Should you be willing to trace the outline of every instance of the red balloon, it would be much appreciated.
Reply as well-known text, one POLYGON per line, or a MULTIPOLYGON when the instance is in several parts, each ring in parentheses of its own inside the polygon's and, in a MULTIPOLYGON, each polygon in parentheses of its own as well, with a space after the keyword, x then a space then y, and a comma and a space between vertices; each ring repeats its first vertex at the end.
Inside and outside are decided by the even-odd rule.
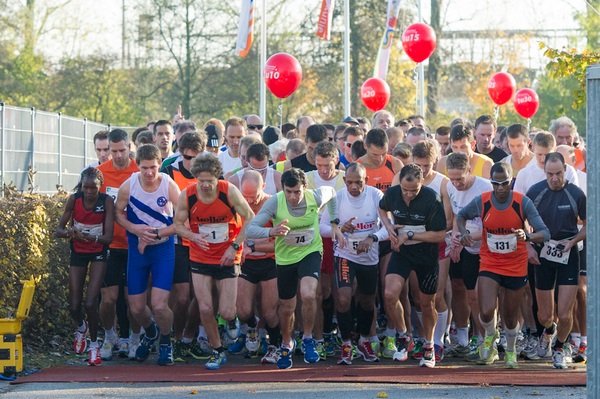
POLYGON ((276 97, 283 99, 288 97, 293 94, 300 84, 302 79, 302 67, 296 58, 289 54, 285 53, 277 53, 270 57, 265 64, 264 75, 264 79, 267 87, 276 97))
POLYGON ((532 89, 528 88, 520 89, 516 94, 514 104, 515 109, 522 117, 526 118, 530 118, 535 115, 540 105, 539 98, 536 92, 532 89))
POLYGON ((360 94, 362 101, 367 108, 374 112, 384 109, 388 103, 390 98, 390 89, 387 83, 382 79, 374 77, 366 80, 362 85, 360 94))
POLYGON ((423 61, 430 57, 436 47, 436 35, 434 29, 423 23, 415 23, 406 28, 402 36, 402 44, 406 53, 413 61, 418 63, 423 61))
POLYGON ((511 100, 516 90, 516 82, 514 78, 511 74, 504 72, 498 72, 491 76, 488 82, 488 92, 490 97, 494 103, 498 105, 502 105, 506 103, 511 100))

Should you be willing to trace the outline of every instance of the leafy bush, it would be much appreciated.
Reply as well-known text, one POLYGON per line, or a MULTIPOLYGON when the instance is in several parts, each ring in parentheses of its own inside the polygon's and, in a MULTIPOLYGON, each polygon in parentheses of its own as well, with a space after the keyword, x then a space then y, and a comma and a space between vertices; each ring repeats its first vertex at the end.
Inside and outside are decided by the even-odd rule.
MULTIPOLYGON (((41 278, 36 287, 29 316, 23 323, 22 335, 25 341, 47 341, 56 335, 69 336, 73 328, 68 306, 68 280, 69 246, 68 240, 54 238, 53 233, 63 212, 67 196, 64 192, 51 196, 24 194, 5 188, 5 197, 0 199, 0 281, 0 308, 11 308, 16 312, 22 288, 20 281, 28 279, 32 276, 41 278)), ((0 317, 7 317, 6 310, 0 317)))

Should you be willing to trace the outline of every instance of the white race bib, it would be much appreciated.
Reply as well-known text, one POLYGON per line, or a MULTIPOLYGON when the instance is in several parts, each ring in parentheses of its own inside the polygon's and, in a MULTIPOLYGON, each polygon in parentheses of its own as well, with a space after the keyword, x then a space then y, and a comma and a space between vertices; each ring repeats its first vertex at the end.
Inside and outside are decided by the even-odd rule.
POLYGON ((301 247, 310 245, 313 241, 315 232, 313 227, 308 229, 289 231, 288 233, 284 238, 285 245, 301 247))
MULTIPOLYGON (((409 232, 407 231, 411 231, 416 234, 417 233, 422 233, 426 232, 426 226, 424 225, 418 225, 412 226, 406 225, 402 228, 398 229, 398 235, 403 234, 409 232)), ((421 243, 421 241, 416 240, 412 239, 414 240, 406 240, 403 245, 413 245, 421 243)))
POLYGON ((204 238, 208 243, 217 244, 229 241, 229 228, 228 223, 212 223, 210 224, 200 224, 198 228, 199 228, 199 234, 204 235, 204 234, 208 235, 204 238))
POLYGON ((498 235, 487 233, 487 242, 488 248, 492 253, 505 254, 514 252, 517 248, 517 239, 516 234, 498 235))
POLYGON ((111 197, 112 197, 115 203, 116 203, 118 195, 119 188, 111 187, 107 186, 106 189, 106 194, 111 197))
POLYGON ((482 233, 481 224, 478 219, 475 220, 467 220, 466 223, 466 229, 468 233, 472 236, 482 233))
POLYGON ((80 223, 76 221, 74 221, 74 227, 78 230, 84 235, 97 236, 95 235, 99 236, 103 235, 103 225, 102 223, 98 224, 92 224, 94 225, 80 223))
POLYGON ((359 243, 366 238, 367 238, 370 233, 368 231, 366 232, 362 232, 351 234, 348 235, 346 239, 347 245, 346 247, 349 252, 356 255, 357 253, 359 243))
POLYGON ((555 247, 560 243, 555 240, 551 240, 546 242, 540 254, 540 257, 552 262, 564 265, 568 263, 570 255, 570 251, 568 252, 563 252, 555 247))

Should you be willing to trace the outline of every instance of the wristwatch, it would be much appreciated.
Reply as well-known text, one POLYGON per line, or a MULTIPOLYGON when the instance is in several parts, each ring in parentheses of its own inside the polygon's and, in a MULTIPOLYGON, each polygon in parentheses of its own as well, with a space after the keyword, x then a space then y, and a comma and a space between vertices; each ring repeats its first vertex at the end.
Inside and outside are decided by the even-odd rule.
POLYGON ((525 241, 528 242, 531 240, 531 235, 529 233, 525 232, 525 241))
POLYGON ((332 220, 331 219, 330 224, 334 224, 338 225, 340 224, 340 220, 341 219, 337 218, 332 220))
POLYGON ((237 243, 233 242, 232 241, 231 245, 237 252, 240 248, 240 247, 237 243))
POLYGON ((372 233, 368 235, 369 236, 367 237, 372 239, 374 243, 377 243, 379 240, 377 235, 373 233, 372 233))
POLYGON ((251 252, 255 252, 256 251, 255 248, 255 243, 252 241, 247 241, 246 245, 251 249, 251 252))
POLYGON ((159 229, 157 228, 156 227, 153 231, 154 235, 155 233, 155 238, 156 240, 160 240, 161 238, 159 234, 159 229))
POLYGON ((408 230, 407 235, 408 240, 413 240, 414 234, 414 232, 413 231, 409 231, 408 230))

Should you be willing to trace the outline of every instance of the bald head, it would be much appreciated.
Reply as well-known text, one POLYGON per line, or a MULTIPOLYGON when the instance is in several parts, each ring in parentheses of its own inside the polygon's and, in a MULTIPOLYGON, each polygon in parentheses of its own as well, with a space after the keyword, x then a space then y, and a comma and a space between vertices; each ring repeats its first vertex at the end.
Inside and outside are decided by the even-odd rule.
POLYGON ((564 158, 566 164, 573 166, 575 162, 575 152, 574 147, 573 147, 569 145, 563 144, 556 147, 556 152, 560 153, 564 158))

